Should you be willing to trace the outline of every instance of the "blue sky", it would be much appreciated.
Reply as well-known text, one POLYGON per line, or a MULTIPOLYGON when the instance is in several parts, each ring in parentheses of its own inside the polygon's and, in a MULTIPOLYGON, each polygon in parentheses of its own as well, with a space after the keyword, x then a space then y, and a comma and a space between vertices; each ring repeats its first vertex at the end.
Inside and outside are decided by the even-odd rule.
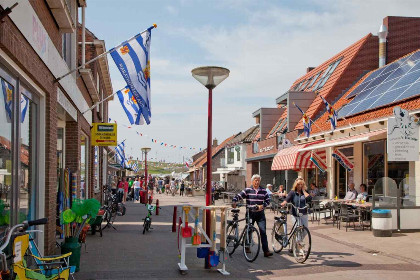
MULTIPOLYGON (((129 122, 116 97, 110 104, 110 117, 118 122, 119 140, 126 139, 126 153, 135 157, 141 157, 140 147, 147 146, 152 147, 152 157, 180 162, 184 158, 193 154, 194 150, 171 149, 160 146, 161 141, 170 145, 205 148, 207 136, 207 90, 191 77, 191 69, 200 66, 211 65, 222 66, 231 69, 231 75, 213 91, 213 137, 221 141, 232 135, 245 130, 256 123, 251 114, 260 107, 274 107, 276 98, 288 90, 292 83, 303 74, 308 66, 316 66, 370 32, 376 35, 383 18, 389 15, 400 16, 418 16, 419 1, 342 1, 336 0, 302 1, 252 1, 244 0, 206 1, 196 0, 148 1, 124 0, 119 1, 103 0, 88 0, 86 12, 86 26, 100 39, 105 40, 108 49, 116 45, 156 23, 159 27, 153 30, 151 46, 151 64, 152 120, 151 124, 128 129, 129 122), (158 139, 159 143, 152 145, 151 138, 158 139), (148 136, 138 137, 136 130, 148 136)), ((122 77, 109 56, 111 77, 115 91, 125 86, 122 77)))

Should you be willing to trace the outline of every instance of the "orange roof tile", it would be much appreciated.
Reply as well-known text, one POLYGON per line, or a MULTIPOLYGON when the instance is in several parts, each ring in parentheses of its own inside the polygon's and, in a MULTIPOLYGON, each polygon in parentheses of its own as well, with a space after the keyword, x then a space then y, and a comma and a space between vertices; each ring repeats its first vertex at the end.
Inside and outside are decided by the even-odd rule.
MULTIPOLYGON (((318 95, 323 96, 327 101, 331 102, 331 96, 336 97, 340 92, 334 92, 335 86, 347 68, 366 42, 372 37, 372 34, 369 34, 364 37, 355 43, 339 53, 329 59, 294 82, 290 90, 292 90, 298 83, 311 77, 317 73, 321 71, 325 71, 330 64, 342 57, 341 61, 322 88, 318 91, 318 95)), ((312 119, 317 115, 324 105, 321 99, 317 97, 312 103, 306 112, 307 115, 312 119)), ((303 129, 302 119, 300 120, 297 125, 295 129, 303 129)), ((322 73, 320 76, 324 75, 322 73)), ((291 130, 294 128, 290 128, 291 130)), ((313 83, 316 84, 317 82, 313 83)))

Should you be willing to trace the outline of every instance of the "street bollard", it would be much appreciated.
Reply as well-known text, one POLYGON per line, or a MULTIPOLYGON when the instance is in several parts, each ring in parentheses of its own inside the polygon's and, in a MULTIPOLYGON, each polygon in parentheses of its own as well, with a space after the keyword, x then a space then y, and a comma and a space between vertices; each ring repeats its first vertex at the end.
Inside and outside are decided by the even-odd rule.
POLYGON ((157 199, 156 202, 156 216, 159 215, 159 199, 157 199))
POLYGON ((173 218, 172 231, 172 232, 176 232, 176 226, 177 210, 177 206, 174 206, 173 218))

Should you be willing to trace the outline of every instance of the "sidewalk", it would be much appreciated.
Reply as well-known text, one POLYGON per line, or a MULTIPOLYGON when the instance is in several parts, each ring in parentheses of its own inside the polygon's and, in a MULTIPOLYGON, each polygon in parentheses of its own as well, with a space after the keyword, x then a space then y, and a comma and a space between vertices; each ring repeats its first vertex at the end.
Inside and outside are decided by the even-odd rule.
MULTIPOLYGON (((269 258, 265 258, 260 255, 255 262, 251 263, 246 262, 240 250, 227 260, 226 270, 230 272, 231 276, 223 276, 214 269, 207 270, 203 268, 204 260, 196 258, 196 249, 187 249, 187 265, 189 269, 187 275, 180 275, 177 264, 179 262, 177 246, 177 233, 171 233, 173 206, 183 204, 204 205, 204 197, 187 197, 156 195, 162 208, 159 216, 153 216, 152 231, 142 235, 142 219, 146 214, 145 206, 140 204, 131 202, 127 203, 127 215, 118 218, 114 224, 117 229, 105 229, 103 237, 88 235, 87 240, 87 254, 82 247, 81 266, 81 271, 76 274, 76 279, 167 279, 180 278, 197 279, 201 278, 212 279, 226 278, 235 279, 293 279, 310 279, 315 275, 331 279, 339 275, 341 279, 353 279, 356 274, 358 279, 373 279, 372 275, 382 276, 376 279, 395 279, 396 272, 405 279, 420 279, 420 266, 413 263, 411 253, 407 254, 401 253, 398 257, 380 253, 375 256, 367 250, 376 250, 369 244, 372 233, 368 231, 362 232, 345 231, 336 229, 329 225, 309 224, 312 235, 312 253, 305 264, 297 264, 287 251, 269 258), (366 273, 355 273, 356 269, 366 273)), ((378 248, 398 248, 398 252, 411 250, 413 243, 408 246, 406 240, 410 239, 412 235, 381 239, 377 241, 378 248)), ((271 211, 267 211, 267 229, 269 244, 274 216, 271 211)))

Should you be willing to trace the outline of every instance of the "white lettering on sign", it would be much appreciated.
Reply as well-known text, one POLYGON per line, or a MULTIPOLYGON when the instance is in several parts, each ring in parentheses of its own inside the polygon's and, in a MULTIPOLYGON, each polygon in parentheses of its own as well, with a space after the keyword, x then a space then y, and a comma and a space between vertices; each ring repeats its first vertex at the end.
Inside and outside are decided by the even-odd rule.
POLYGON ((259 153, 260 151, 260 153, 269 151, 273 149, 274 149, 274 144, 273 146, 263 147, 265 148, 260 148, 259 153))
POLYGON ((404 110, 397 106, 394 109, 394 117, 388 118, 388 130, 387 145, 388 161, 419 161, 419 143, 418 139, 419 135, 419 126, 412 116, 409 115, 408 111, 404 110))

